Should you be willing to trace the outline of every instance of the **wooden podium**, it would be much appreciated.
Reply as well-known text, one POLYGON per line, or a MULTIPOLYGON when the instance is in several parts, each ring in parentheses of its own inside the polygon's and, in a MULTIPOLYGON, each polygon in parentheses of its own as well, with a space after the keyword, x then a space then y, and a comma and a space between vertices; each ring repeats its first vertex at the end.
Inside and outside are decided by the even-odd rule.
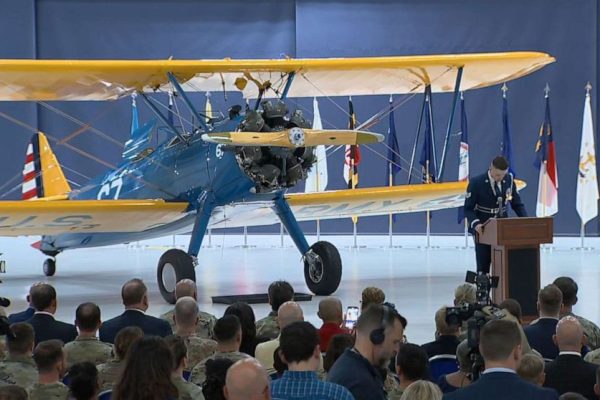
POLYGON ((546 217, 544 218, 491 218, 483 225, 484 229, 479 238, 480 243, 492 245, 491 256, 491 275, 499 277, 499 283, 497 288, 492 290, 492 299, 494 303, 498 304, 508 297, 518 300, 522 308, 523 320, 528 321, 537 318, 537 297, 540 287, 540 244, 553 242, 553 218, 546 217))

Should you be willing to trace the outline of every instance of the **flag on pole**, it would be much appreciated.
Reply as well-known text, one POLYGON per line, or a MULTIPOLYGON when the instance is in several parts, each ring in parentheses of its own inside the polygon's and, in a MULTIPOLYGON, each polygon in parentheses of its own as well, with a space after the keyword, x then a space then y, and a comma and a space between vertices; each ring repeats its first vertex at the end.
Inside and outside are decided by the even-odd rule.
MULTIPOLYGON (((359 182, 358 169, 358 165, 361 159, 359 147, 358 145, 346 145, 345 151, 344 178, 350 190, 357 187, 359 182)), ((349 102, 349 130, 355 130, 356 119, 352 101, 350 97, 349 102)))
POLYGON ((503 107, 502 111, 503 133, 501 145, 501 153, 505 159, 509 162, 509 172, 516 176, 516 173, 513 162, 512 152, 512 148, 511 133, 508 112, 508 107, 507 96, 506 94, 508 90, 505 83, 502 88, 503 92, 503 107))
POLYGON ((205 113, 204 113, 206 117, 206 122, 209 123, 211 118, 212 118, 212 106, 210 100, 211 93, 210 92, 206 92, 205 97, 206 95, 205 113))
POLYGON ((174 125, 173 106, 174 105, 173 100, 173 94, 170 90, 168 93, 168 112, 167 119, 170 125, 172 126, 174 125))
POLYGON ((133 134, 139 127, 139 118, 136 101, 137 93, 136 95, 135 93, 131 95, 132 101, 132 117, 130 133, 133 135, 133 134))
MULTIPOLYGON (((461 135, 459 151, 459 162, 458 181, 469 181, 469 155, 468 132, 467 119, 464 98, 461 93, 461 135)), ((463 223, 465 218, 464 211, 464 205, 458 208, 458 224, 463 223)))
MULTIPOLYGON (((433 134, 430 115, 429 104, 426 104, 425 109, 425 129, 423 145, 421 153, 420 162, 423 168, 423 183, 430 183, 435 182, 436 170, 433 147, 433 134)), ((429 96, 426 101, 429 102, 429 96)))
MULTIPOLYGON (((324 145, 318 145, 315 150, 315 156, 316 160, 308 174, 305 184, 305 192, 318 192, 325 191, 328 183, 328 174, 327 165, 326 150, 324 145)), ((318 104, 318 100, 314 97, 313 102, 313 129, 320 130, 322 129, 322 123, 318 104)))
POLYGON ((394 180, 395 176, 401 169, 401 161, 399 151, 399 146, 397 138, 395 123, 394 111, 392 105, 393 99, 390 95, 390 100, 389 105, 390 109, 389 116, 389 125, 387 141, 388 151, 387 158, 389 181, 389 185, 392 186, 394 185, 394 180))
POLYGON ((538 140, 536 144, 536 158, 535 165, 539 170, 539 177, 537 201, 536 214, 537 217, 552 216, 558 212, 558 188, 557 165, 556 155, 550 116, 549 93, 549 89, 547 87, 545 101, 545 118, 540 128, 538 140))
POLYGON ((579 167, 576 198, 576 208, 583 225, 598 215, 598 201, 599 197, 595 154, 594 135, 592 114, 590 92, 591 87, 589 85, 584 104, 584 109, 582 133, 579 161, 579 167))

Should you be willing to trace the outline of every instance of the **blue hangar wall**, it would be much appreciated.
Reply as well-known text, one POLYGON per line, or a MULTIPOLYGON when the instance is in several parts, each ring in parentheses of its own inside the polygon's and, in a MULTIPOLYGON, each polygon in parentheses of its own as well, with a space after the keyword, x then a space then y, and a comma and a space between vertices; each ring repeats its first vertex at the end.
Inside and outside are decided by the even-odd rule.
MULTIPOLYGON (((556 57, 557 62, 525 78, 509 83, 509 102, 516 172, 530 185, 521 193, 530 212, 534 213, 537 185, 537 171, 533 166, 535 141, 544 113, 543 89, 547 81, 551 88, 551 103, 559 169, 559 211, 555 220, 555 234, 575 235, 579 233, 579 219, 575 209, 575 191, 585 84, 589 80, 593 86, 593 105, 597 116, 600 35, 598 27, 600 13, 595 0, 485 0, 314 1, 302 0, 224 1, 144 0, 96 1, 88 0, 0 0, 0 58, 76 59, 213 58, 241 58, 369 56, 528 50, 545 51, 556 57)), ((31 133, 39 129, 60 140, 54 147, 69 179, 77 184, 101 173, 106 165, 119 163, 122 145, 128 136, 130 120, 130 100, 106 103, 89 102, 40 104, 24 103, 0 103, 0 161, 0 193, 6 198, 18 198, 20 177, 27 142, 31 133), (78 119, 73 121, 52 111, 53 107, 78 119), (79 122, 92 125, 98 130, 84 129, 79 122)), ((471 172, 475 174, 485 171, 490 159, 499 152, 501 133, 501 94, 499 86, 466 93, 471 151, 471 172)), ((396 113, 396 123, 403 159, 410 159, 420 104, 420 95, 408 100, 396 113)), ((362 187, 386 184, 385 160, 364 148, 359 180, 362 187)), ((321 99, 321 113, 326 127, 345 127, 348 118, 336 107, 347 107, 347 98, 321 99)), ((437 148, 440 153, 451 103, 451 95, 437 95, 434 99, 437 148)), ((463 228, 456 223, 456 210, 434 212, 431 229, 435 233, 459 233, 463 228)), ((358 120, 363 121, 387 105, 387 96, 354 98, 358 120)), ((393 229, 399 233, 424 233, 426 217, 422 214, 401 214, 393 229)), ((342 177, 343 153, 339 151, 329 158, 330 189, 345 187, 342 177)), ((358 233, 387 233, 387 217, 360 218, 358 233)), ((457 179, 458 138, 455 134, 450 144, 445 180, 457 179)), ((352 232, 352 226, 348 219, 322 222, 323 232, 352 232)), ((230 95, 226 102, 222 95, 214 93, 212 107, 224 109, 242 101, 239 95, 230 95)), ((311 99, 297 99, 290 106, 311 110, 311 99)), ((596 218, 586 226, 591 236, 600 233, 596 218)), ((389 125, 386 119, 372 130, 386 134, 389 125)), ((397 182, 406 183, 408 167, 404 163, 397 182)), ((255 232, 276 231, 275 226, 250 230, 255 232)), ((151 118, 150 111, 141 109, 141 118, 151 118)), ((314 231, 315 223, 304 223, 305 230, 314 231)), ((195 99, 203 105, 203 96, 195 99)))

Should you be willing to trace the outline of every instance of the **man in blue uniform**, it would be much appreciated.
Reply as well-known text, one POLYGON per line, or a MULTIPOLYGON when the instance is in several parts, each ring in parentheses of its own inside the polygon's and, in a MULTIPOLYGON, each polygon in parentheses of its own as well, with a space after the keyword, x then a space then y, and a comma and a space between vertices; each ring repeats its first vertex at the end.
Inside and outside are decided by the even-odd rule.
POLYGON ((509 165, 507 160, 501 156, 494 158, 487 172, 471 179, 467 188, 464 209, 469 226, 469 231, 474 237, 477 268, 478 272, 489 273, 491 260, 491 246, 479 243, 479 237, 483 232, 485 222, 491 218, 508 218, 508 202, 519 217, 526 217, 527 213, 516 187, 513 175, 508 172, 509 165))

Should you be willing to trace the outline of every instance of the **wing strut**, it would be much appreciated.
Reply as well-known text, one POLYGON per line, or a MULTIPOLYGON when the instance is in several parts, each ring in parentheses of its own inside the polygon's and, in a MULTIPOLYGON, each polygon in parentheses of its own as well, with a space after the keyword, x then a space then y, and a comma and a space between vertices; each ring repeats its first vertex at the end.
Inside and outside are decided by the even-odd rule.
POLYGON ((195 108, 193 104, 177 80, 177 78, 170 72, 167 74, 170 81, 175 87, 176 91, 180 94, 188 108, 197 118, 202 128, 206 132, 210 132, 211 130, 206 123, 205 120, 207 116, 198 112, 195 108))
POLYGON ((164 115, 152 102, 144 92, 139 92, 139 93, 144 101, 148 106, 161 121, 175 134, 179 137, 182 142, 187 143, 188 139, 183 136, 164 115))

